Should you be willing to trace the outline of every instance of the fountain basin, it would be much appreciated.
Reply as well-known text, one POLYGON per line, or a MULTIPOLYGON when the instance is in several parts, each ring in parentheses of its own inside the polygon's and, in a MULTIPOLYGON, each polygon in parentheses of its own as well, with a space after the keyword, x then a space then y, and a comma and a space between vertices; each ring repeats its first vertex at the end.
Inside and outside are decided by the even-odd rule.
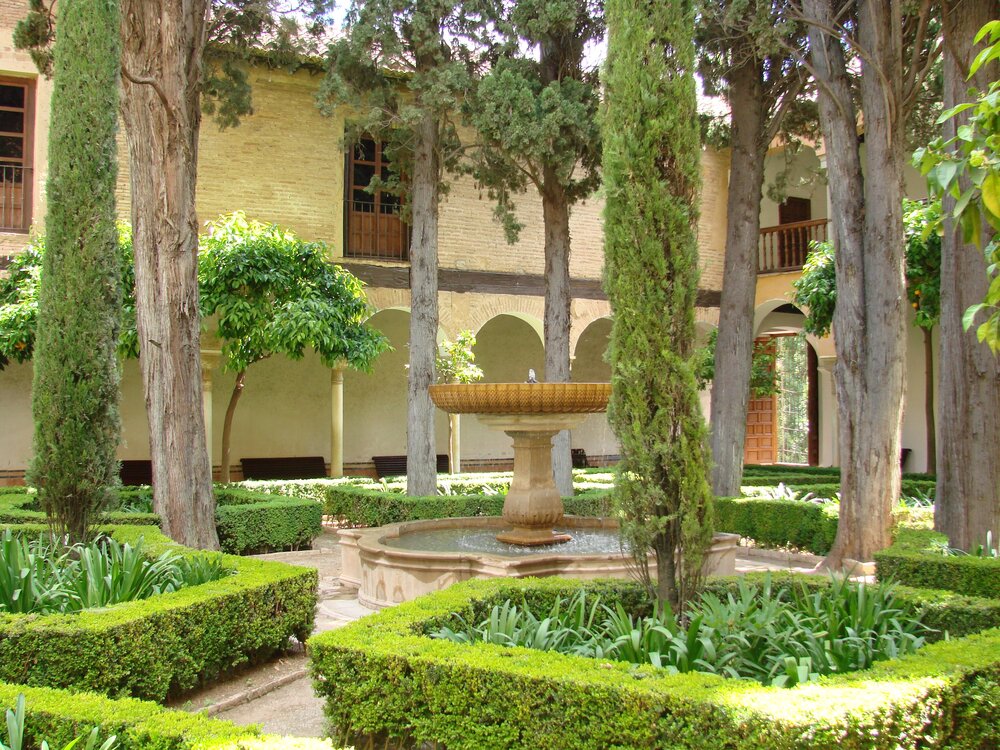
POLYGON ((516 414, 529 415, 552 414, 585 414, 602 412, 606 410, 611 391, 610 383, 553 383, 488 383, 438 384, 429 386, 429 393, 436 406, 449 413, 486 414, 516 414))
MULTIPOLYGON (((343 530, 339 532, 342 552, 341 582, 358 588, 359 602, 367 607, 379 609, 409 600, 471 578, 559 576, 580 579, 603 578, 631 578, 634 567, 631 557, 620 551, 590 551, 606 543, 593 541, 602 534, 616 541, 619 525, 612 519, 566 516, 559 522, 559 530, 579 538, 573 542, 527 549, 512 547, 507 553, 457 548, 447 551, 407 548, 409 535, 413 540, 426 540, 429 532, 466 531, 461 536, 483 535, 491 537, 511 526, 500 517, 451 518, 404 522, 376 528, 343 530)), ((703 564, 704 575, 729 575, 735 573, 735 559, 739 536, 734 534, 716 534, 703 564)))

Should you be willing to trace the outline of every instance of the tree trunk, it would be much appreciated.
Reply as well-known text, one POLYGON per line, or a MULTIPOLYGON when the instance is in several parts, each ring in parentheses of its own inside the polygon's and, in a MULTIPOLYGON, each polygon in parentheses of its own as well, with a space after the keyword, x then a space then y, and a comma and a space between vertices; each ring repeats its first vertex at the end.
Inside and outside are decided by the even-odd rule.
POLYGON ((711 403, 712 490, 716 496, 730 497, 739 495, 742 475, 754 336, 753 325, 758 266, 758 243, 760 224, 760 208, 767 144, 763 137, 768 115, 762 104, 759 65, 751 58, 733 72, 730 84, 730 101, 732 112, 732 149, 727 214, 727 237, 711 403))
POLYGON ((242 394, 245 383, 245 369, 237 373, 233 389, 224 420, 222 436, 220 478, 221 482, 231 482, 230 465, 230 454, 231 436, 233 417, 239 400, 242 394))
POLYGON ((435 358, 437 351, 438 308, 437 291, 438 184, 440 174, 437 150, 439 135, 438 123, 433 112, 425 111, 418 126, 413 166, 411 206, 413 223, 410 262, 411 311, 409 346, 407 452, 407 493, 412 496, 435 495, 437 486, 434 407, 427 388, 435 381, 435 358))
POLYGON ((927 473, 936 474, 936 432, 935 399, 933 353, 933 340, 932 329, 921 328, 924 348, 925 370, 925 427, 926 431, 927 473))
POLYGON ((154 491, 154 510, 161 516, 164 533, 190 547, 218 549, 213 495, 202 408, 197 263, 198 223, 195 211, 198 136, 200 121, 199 86, 206 33, 207 0, 173 3, 162 0, 123 0, 123 80, 122 117, 125 125, 130 158, 131 211, 134 235, 137 317, 141 365, 149 427, 154 491))
MULTIPOLYGON (((865 561, 890 543, 891 509, 898 497, 900 485, 899 452, 904 381, 905 339, 902 206, 902 102, 897 89, 902 78, 901 26, 896 5, 866 2, 859 4, 859 42, 871 55, 862 66, 861 95, 866 127, 867 179, 862 176, 855 111, 840 43, 815 25, 810 27, 811 56, 818 80, 820 115, 826 149, 836 246, 837 305, 834 318, 841 468, 841 502, 837 535, 825 565, 838 569, 845 560, 865 561), (884 86, 871 65, 879 66, 888 79, 884 86)), ((827 29, 835 25, 836 0, 804 0, 804 11, 827 29)))
MULTIPOLYGON (((984 299, 988 281, 983 251, 962 241, 962 229, 949 218, 956 202, 948 195, 943 201, 946 230, 943 237, 941 259, 940 376, 939 402, 943 416, 938 447, 935 528, 948 536, 952 547, 967 549, 984 542, 989 529, 996 541, 1000 536, 1000 405, 1000 360, 976 339, 975 325, 967 332, 962 329, 961 318, 966 308, 984 299)), ((969 85, 984 90, 997 75, 997 63, 982 66, 972 82, 965 80, 974 54, 972 39, 981 26, 996 17, 994 0, 967 0, 946 3, 944 30, 944 107, 966 101, 969 85)), ((945 138, 950 138, 965 119, 964 114, 945 122, 945 138)), ((992 233, 984 221, 984 244, 992 233)))
MULTIPOLYGON (((570 310, 571 304, 569 263, 570 253, 569 200, 554 168, 546 166, 543 171, 543 189, 542 193, 545 261, 545 296, 544 319, 545 375, 546 382, 570 382, 570 310)), ((556 486, 562 496, 572 496, 573 490, 570 431, 562 430, 553 439, 552 458, 553 472, 556 486)))

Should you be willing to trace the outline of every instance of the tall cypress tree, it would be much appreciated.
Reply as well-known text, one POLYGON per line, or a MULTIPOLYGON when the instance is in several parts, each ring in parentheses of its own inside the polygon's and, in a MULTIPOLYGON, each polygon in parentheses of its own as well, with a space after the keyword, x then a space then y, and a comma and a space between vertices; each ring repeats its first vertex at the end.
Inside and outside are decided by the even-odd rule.
POLYGON ((613 391, 608 416, 621 444, 622 459, 614 493, 623 521, 623 534, 631 544, 642 576, 648 580, 647 553, 656 552, 656 596, 676 607, 691 598, 697 586, 703 554, 711 539, 711 496, 706 477, 708 459, 705 430, 691 363, 697 283, 696 203, 699 186, 699 138, 694 77, 693 18, 690 0, 673 2, 610 0, 606 7, 609 34, 604 139, 606 288, 614 316, 610 347, 613 391))
POLYGON ((55 67, 49 150, 47 241, 39 292, 39 313, 33 388, 34 454, 29 475, 54 526, 78 539, 86 535, 88 525, 110 498, 118 478, 116 450, 120 434, 118 404, 120 372, 116 352, 121 313, 121 272, 115 223, 116 145, 119 64, 119 14, 117 0, 67 0, 60 8, 60 28, 54 51, 55 67))

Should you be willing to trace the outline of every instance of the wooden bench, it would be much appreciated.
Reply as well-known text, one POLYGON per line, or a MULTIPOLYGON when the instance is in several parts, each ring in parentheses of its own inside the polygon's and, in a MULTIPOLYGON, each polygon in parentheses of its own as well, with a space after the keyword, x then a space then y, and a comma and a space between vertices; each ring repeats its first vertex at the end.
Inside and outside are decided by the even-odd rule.
MULTIPOLYGON (((401 476, 405 476, 407 472, 407 455, 395 455, 393 456, 373 456, 372 460, 375 466, 377 478, 381 479, 386 477, 401 476)), ((438 473, 449 473, 449 459, 447 454, 437 454, 436 459, 436 469, 438 473)))
POLYGON ((244 479, 300 479, 321 478, 327 476, 325 462, 322 456, 309 456, 305 457, 282 457, 242 458, 241 462, 244 479))
POLYGON ((152 465, 151 460, 121 460, 120 465, 119 474, 122 485, 127 486, 152 485, 152 465))

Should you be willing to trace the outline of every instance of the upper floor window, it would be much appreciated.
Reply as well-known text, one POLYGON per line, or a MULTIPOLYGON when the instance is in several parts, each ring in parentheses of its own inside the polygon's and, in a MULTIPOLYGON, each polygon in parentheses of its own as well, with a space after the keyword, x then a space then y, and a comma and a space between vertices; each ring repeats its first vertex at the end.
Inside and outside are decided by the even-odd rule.
POLYGON ((383 181, 389 178, 389 163, 383 152, 383 144, 370 139, 361 139, 350 151, 347 159, 345 228, 345 256, 397 260, 408 259, 409 237, 409 228, 400 217, 401 202, 399 197, 381 190, 371 191, 366 190, 376 175, 383 181))
POLYGON ((34 109, 34 94, 33 81, 26 79, 0 78, 0 231, 27 231, 31 223, 31 204, 33 183, 31 158, 33 149, 32 132, 34 109))

